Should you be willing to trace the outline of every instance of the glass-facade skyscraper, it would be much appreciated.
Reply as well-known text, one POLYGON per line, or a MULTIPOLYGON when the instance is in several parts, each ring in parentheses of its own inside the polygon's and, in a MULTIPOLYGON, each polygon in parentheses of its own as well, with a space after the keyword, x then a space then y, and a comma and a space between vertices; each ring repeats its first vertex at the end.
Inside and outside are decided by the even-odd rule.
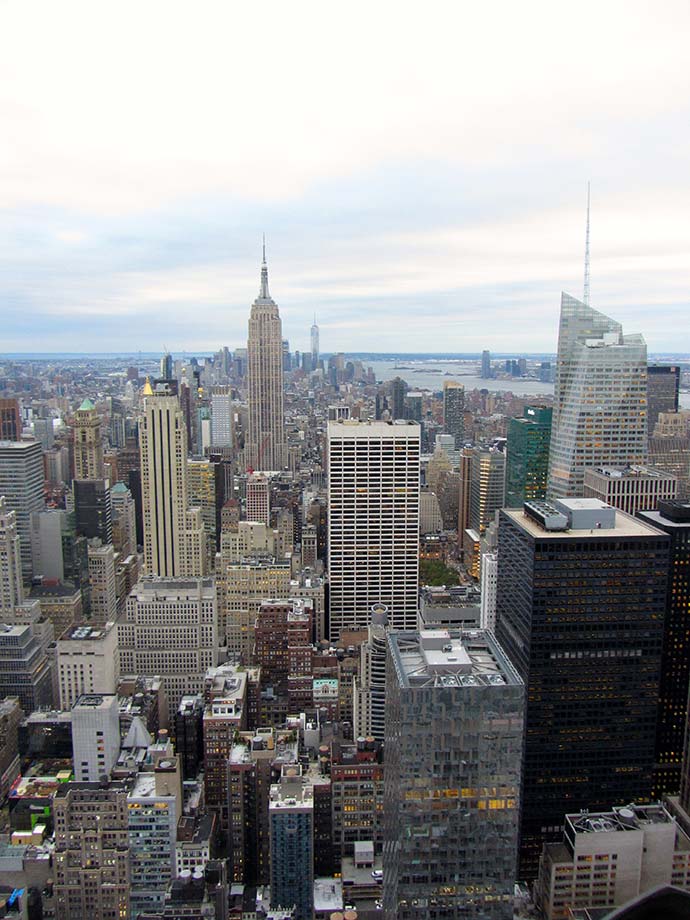
POLYGON ((655 768, 653 794, 656 799, 666 795, 677 795, 681 785, 681 771, 690 677, 690 503, 677 501, 661 501, 657 510, 637 512, 639 519, 668 534, 670 542, 669 572, 664 623, 664 636, 657 724, 655 768))
POLYGON ((561 306, 554 407, 551 440, 548 489, 548 498, 580 497, 583 493, 584 468, 597 466, 621 466, 644 463, 647 447, 647 348, 641 335, 623 335, 620 324, 563 292, 561 306))
POLYGON ((384 786, 383 907, 385 920, 458 918, 512 919, 518 830, 520 772, 523 737, 524 685, 491 632, 436 629, 388 635, 384 786))
POLYGON ((523 418, 514 418, 509 421, 506 451, 506 490, 505 503, 507 507, 521 507, 525 501, 543 500, 546 496, 552 417, 552 409, 547 407, 526 406, 523 418))
POLYGON ((679 365, 649 365, 647 369, 648 377, 648 433, 650 437, 654 434, 654 430, 659 414, 663 412, 677 412, 679 405, 679 392, 681 369, 679 365))
POLYGON ((543 843, 560 839, 564 815, 583 809, 603 809, 619 804, 648 800, 652 792, 656 728, 668 561, 668 536, 594 499, 558 500, 554 507, 537 502, 520 510, 501 510, 499 524, 496 636, 526 684, 525 743, 521 821, 520 878, 535 878, 543 843))
POLYGON ((482 379, 489 379, 492 377, 491 356, 489 349, 482 352, 481 365, 481 370, 480 375, 482 379))

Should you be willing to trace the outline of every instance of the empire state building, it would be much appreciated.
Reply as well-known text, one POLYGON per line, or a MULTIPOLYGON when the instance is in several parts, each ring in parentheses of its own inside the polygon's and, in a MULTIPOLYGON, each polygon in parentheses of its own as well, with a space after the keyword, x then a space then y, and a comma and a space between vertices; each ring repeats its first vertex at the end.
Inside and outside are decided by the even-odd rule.
POLYGON ((264 242, 260 292, 251 309, 248 327, 247 361, 248 367, 248 436, 245 449, 246 465, 254 470, 275 471, 283 469, 287 461, 287 455, 284 429, 282 327, 277 305, 269 295, 268 276, 264 242))

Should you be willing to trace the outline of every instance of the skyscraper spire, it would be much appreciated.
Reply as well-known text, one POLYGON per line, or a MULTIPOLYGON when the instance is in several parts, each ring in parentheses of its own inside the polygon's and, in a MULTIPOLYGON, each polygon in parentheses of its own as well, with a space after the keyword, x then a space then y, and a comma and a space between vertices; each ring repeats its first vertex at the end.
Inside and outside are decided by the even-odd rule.
POLYGON ((316 370, 318 368, 319 358, 319 329, 317 322, 316 313, 314 313, 314 322, 311 328, 311 348, 312 370, 316 370))
POLYGON ((278 307, 269 295, 268 278, 264 239, 261 272, 261 289, 251 308, 249 321, 247 347, 248 405, 248 428, 245 443, 245 465, 255 470, 272 471, 282 470, 287 463, 283 405, 283 349, 282 328, 278 307))
POLYGON ((590 302, 590 184, 588 181, 587 202, 586 231, 585 256, 584 278, 583 303, 588 306, 590 302))
POLYGON ((261 299, 270 299, 268 284, 268 270, 266 260, 266 255, 265 234, 263 234, 263 250, 262 255, 261 278, 261 285, 259 297, 261 299))

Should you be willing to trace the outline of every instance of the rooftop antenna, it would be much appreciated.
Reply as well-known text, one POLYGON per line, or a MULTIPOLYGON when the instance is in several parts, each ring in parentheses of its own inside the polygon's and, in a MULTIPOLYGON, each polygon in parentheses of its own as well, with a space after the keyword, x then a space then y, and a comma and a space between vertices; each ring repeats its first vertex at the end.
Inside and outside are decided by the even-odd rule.
POLYGON ((265 232, 262 236, 262 255, 261 278, 261 284, 259 297, 265 300, 270 298, 268 283, 268 270, 266 260, 266 249, 265 232))
POLYGON ((584 276, 583 303, 588 307, 590 302, 590 182, 588 182, 587 191, 587 204, 586 227, 585 258, 584 276))

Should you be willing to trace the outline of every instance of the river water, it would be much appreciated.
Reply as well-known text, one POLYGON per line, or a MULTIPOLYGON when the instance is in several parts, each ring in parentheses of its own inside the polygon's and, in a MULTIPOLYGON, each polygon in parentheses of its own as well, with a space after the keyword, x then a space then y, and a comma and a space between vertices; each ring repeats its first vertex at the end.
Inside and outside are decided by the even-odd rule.
POLYGON ((476 375, 477 367, 476 362, 409 361, 411 360, 386 360, 364 361, 365 367, 371 366, 378 380, 385 382, 398 376, 405 380, 411 389, 442 391, 444 380, 455 380, 463 384, 466 389, 485 388, 493 392, 510 391, 517 395, 553 395, 553 384, 541 382, 537 380, 518 378, 485 380, 476 375))
MULTIPOLYGON (((554 389, 553 384, 531 379, 511 378, 485 380, 476 375, 476 362, 470 361, 419 361, 399 359, 364 361, 365 367, 372 366, 377 380, 385 382, 399 376, 408 383, 411 389, 442 391, 444 380, 456 380, 464 385, 467 390, 485 388, 492 392, 510 391, 516 395, 553 395, 554 389)), ((680 408, 690 409, 690 392, 680 392, 679 397, 680 408)))

